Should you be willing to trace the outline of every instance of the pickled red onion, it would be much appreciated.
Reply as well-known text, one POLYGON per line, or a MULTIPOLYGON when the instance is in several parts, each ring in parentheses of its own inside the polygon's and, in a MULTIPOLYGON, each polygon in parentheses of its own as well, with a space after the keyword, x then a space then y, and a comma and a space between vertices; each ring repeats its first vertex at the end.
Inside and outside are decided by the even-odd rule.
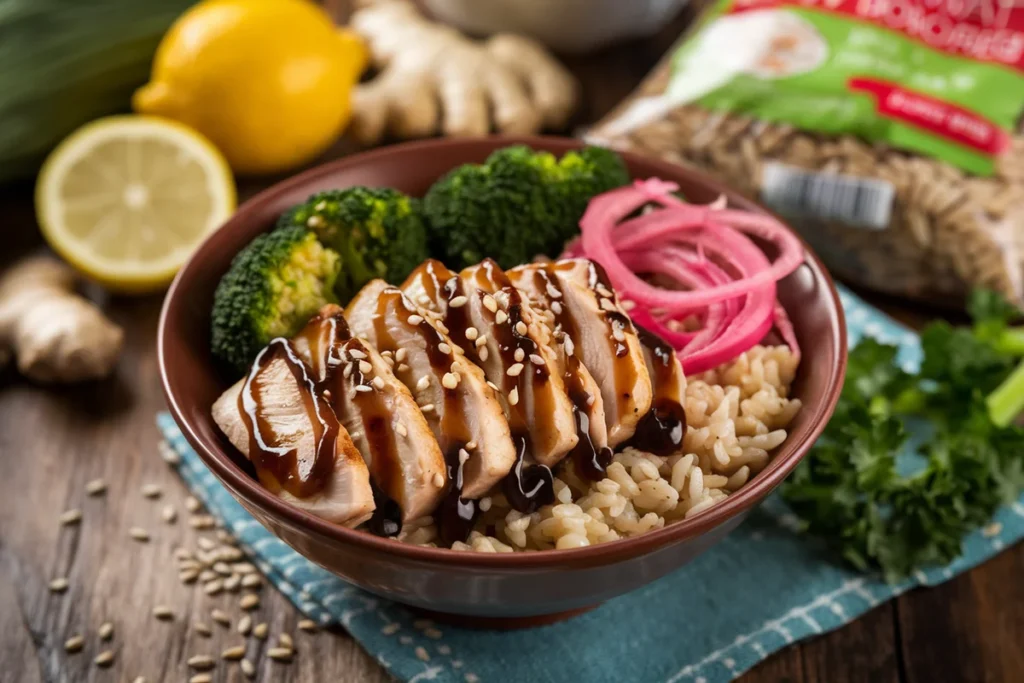
POLYGON ((678 186, 655 178, 593 197, 580 223, 582 238, 569 245, 563 257, 585 256, 601 264, 622 298, 637 305, 630 312, 632 318, 676 348, 686 373, 697 373, 729 361, 761 341, 774 325, 785 343, 799 356, 797 340, 785 311, 776 300, 776 282, 793 271, 804 261, 802 243, 777 220, 769 216, 725 208, 723 199, 708 205, 690 205, 671 194, 678 186), (778 254, 771 262, 751 236, 775 245, 778 254), (688 318, 695 318, 702 327, 691 331, 678 329, 678 323, 688 318), (675 288, 663 288, 639 275, 656 276, 675 288), (630 215, 653 203, 652 209, 636 217, 630 215))

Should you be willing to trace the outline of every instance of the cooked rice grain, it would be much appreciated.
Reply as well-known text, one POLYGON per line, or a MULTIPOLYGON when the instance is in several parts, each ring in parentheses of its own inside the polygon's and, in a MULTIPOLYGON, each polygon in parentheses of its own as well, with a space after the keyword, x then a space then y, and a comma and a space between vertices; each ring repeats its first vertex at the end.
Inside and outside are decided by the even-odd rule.
MULTIPOLYGON (((491 507, 482 514, 466 542, 455 542, 453 550, 498 553, 582 547, 640 534, 704 512, 743 486, 767 464, 771 452, 787 438, 787 427, 801 407, 800 400, 788 398, 799 360, 786 346, 756 346, 733 361, 690 379, 683 402, 688 424, 681 452, 663 458, 631 447, 616 454, 605 479, 593 483, 579 478, 569 461, 563 464, 554 480, 555 502, 528 515, 512 510, 502 493, 491 492, 491 507)), ((405 524, 398 538, 405 543, 437 547, 437 530, 432 518, 428 517, 405 524)))

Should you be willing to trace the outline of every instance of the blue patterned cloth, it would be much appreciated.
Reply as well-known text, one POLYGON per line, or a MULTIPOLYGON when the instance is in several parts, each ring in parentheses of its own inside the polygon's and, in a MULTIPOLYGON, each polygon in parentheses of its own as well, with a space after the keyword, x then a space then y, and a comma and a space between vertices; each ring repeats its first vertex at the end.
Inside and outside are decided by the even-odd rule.
MULTIPOLYGON (((674 573, 574 619, 551 626, 511 632, 472 631, 429 622, 397 604, 375 597, 347 584, 301 557, 258 524, 211 475, 166 412, 157 417, 164 436, 181 457, 180 474, 188 486, 240 541, 272 583, 311 619, 343 625, 390 674, 403 681, 496 682, 614 681, 718 683, 731 680, 786 645, 837 628, 887 600, 915 586, 937 584, 988 559, 1024 535, 1024 498, 999 512, 988 534, 974 533, 966 540, 963 556, 949 566, 930 568, 895 586, 835 564, 813 539, 795 534, 797 520, 777 496, 770 498, 740 527, 714 548, 674 573)), ((912 371, 921 360, 918 337, 847 291, 842 292, 851 343, 866 335, 901 346, 901 362, 912 371)))

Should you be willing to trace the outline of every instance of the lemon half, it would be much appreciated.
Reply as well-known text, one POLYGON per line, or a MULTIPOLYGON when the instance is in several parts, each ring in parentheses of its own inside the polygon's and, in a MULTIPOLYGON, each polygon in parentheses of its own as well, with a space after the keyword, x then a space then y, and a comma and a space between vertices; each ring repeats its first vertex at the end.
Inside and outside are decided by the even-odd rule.
POLYGON ((229 217, 237 203, 233 178, 224 157, 200 134, 176 122, 149 116, 110 116, 87 124, 65 139, 46 159, 37 181, 35 198, 38 224, 51 247, 82 273, 115 291, 137 293, 156 290, 166 285, 202 240, 229 217))

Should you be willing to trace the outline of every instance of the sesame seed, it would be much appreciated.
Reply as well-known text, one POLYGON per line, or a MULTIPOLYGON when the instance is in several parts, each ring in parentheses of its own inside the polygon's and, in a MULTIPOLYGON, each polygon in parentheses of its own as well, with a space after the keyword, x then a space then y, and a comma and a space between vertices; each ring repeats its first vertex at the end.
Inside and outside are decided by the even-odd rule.
POLYGON ((437 349, 442 353, 448 355, 446 354, 451 354, 452 351, 451 346, 444 342, 442 342, 437 345, 437 349))
POLYGON ((311 228, 316 228, 324 224, 324 220, 319 216, 314 214, 309 217, 306 222, 307 226, 311 228))
POLYGON ((76 524, 82 520, 82 512, 78 509, 71 509, 62 513, 59 518, 60 525, 71 525, 76 524))
POLYGON ((202 671, 214 668, 215 662, 211 656, 207 655, 193 655, 187 660, 187 664, 190 668, 202 671))
POLYGON ((232 568, 234 572, 244 575, 256 573, 257 571, 256 567, 252 564, 248 562, 239 562, 232 565, 232 568))
POLYGON ((426 649, 421 646, 416 646, 415 651, 416 657, 425 662, 430 660, 429 655, 426 650, 426 649))
POLYGON ((242 659, 240 662, 240 667, 242 672, 246 677, 251 679, 255 677, 256 671, 254 666, 250 660, 246 659, 242 659))
POLYGON ((114 652, 107 650, 102 652, 95 657, 94 662, 97 666, 104 667, 108 667, 114 662, 114 652))
POLYGON ((600 307, 602 310, 610 312, 615 310, 614 304, 611 300, 603 297, 600 301, 600 307))
POLYGON ((251 574, 243 576, 241 583, 242 587, 249 588, 257 588, 262 586, 263 580, 259 574, 251 574))
POLYGON ((442 386, 447 389, 455 389, 458 384, 458 377, 454 374, 449 372, 444 375, 442 379, 442 386))
POLYGON ((466 683, 479 683, 479 677, 472 673, 467 673, 464 677, 466 683))
POLYGON ((75 653, 81 651, 84 645, 84 638, 80 635, 76 634, 64 642, 64 649, 70 653, 75 653))
POLYGON ((192 560, 194 556, 191 551, 182 547, 178 547, 180 548, 176 548, 173 554, 175 558, 180 561, 192 560))
POLYGON ((468 302, 468 297, 461 295, 459 295, 450 300, 449 305, 453 308, 459 308, 463 306, 468 302))
POLYGON ((243 636, 247 636, 251 632, 252 626, 252 618, 248 615, 243 615, 240 620, 237 626, 237 632, 243 636))
POLYGON ((173 612, 167 605, 157 605, 153 610, 153 616, 160 620, 172 620, 174 616, 173 612))
POLYGON ((400 363, 397 368, 397 372, 402 373, 409 371, 410 369, 409 365, 405 364, 406 363, 400 363))
POLYGON ((421 407, 421 412, 426 413, 433 411, 435 407, 433 403, 429 403, 422 406, 421 407))
POLYGON ((210 595, 214 595, 221 592, 224 586, 222 579, 214 579, 205 584, 204 589, 205 594, 210 595))
POLYGON ((188 569, 180 572, 179 575, 179 579, 182 583, 187 584, 195 582, 198 577, 198 571, 194 569, 188 569))
POLYGON ((201 509, 202 505, 199 500, 192 496, 188 496, 185 500, 185 506, 188 511, 193 513, 198 511, 201 509))
POLYGON ((114 625, 110 622, 105 622, 101 624, 98 630, 98 634, 101 640, 106 641, 112 638, 114 633, 114 625))
POLYGON ((168 505, 163 508, 161 515, 163 520, 168 524, 172 524, 176 521, 177 517, 177 511, 172 505, 168 505))
POLYGON ((86 493, 91 496, 98 496, 105 493, 107 489, 107 484, 103 479, 97 478, 88 482, 85 487, 86 493))
POLYGON ((231 623, 230 617, 222 610, 218 608, 211 609, 211 618, 217 623, 228 628, 231 623))
POLYGON ((404 361, 407 356, 407 348, 401 348, 396 351, 395 356, 396 360, 400 362, 404 361))
POLYGON ((409 316, 407 320, 408 324, 414 326, 421 324, 424 320, 422 316, 416 314, 412 314, 414 315, 409 316))
POLYGON ((560 298, 563 294, 549 282, 548 282, 546 286, 546 290, 549 297, 554 298, 560 298))
POLYGON ((624 310, 629 311, 633 310, 636 306, 636 303, 634 301, 625 299, 620 300, 620 305, 624 310))
POLYGON ((514 353, 514 357, 515 361, 520 362, 524 360, 525 356, 525 351, 521 348, 517 348, 514 353))
POLYGON ((213 570, 218 573, 225 576, 229 576, 233 573, 231 567, 226 563, 222 561, 214 562, 213 570))
POLYGON ((499 310, 495 315, 495 324, 504 324, 508 320, 508 316, 505 311, 499 310))
POLYGON ((551 302, 551 310, 554 314, 558 315, 562 315, 563 309, 561 303, 557 301, 551 302))
POLYGON ((197 515, 190 519, 189 523, 192 528, 199 530, 212 529, 215 525, 215 521, 213 517, 209 515, 197 515))
POLYGON ((267 623, 260 623, 255 626, 253 630, 253 634, 256 638, 261 639, 266 639, 268 631, 268 627, 267 623))
POLYGON ((389 358, 393 356, 393 352, 390 350, 384 350, 380 351, 381 356, 385 358, 389 358))
POLYGON ((574 356, 574 345, 570 337, 567 334, 564 339, 563 345, 564 349, 566 355, 570 356, 574 356))
POLYGON ((66 591, 69 585, 68 578, 60 577, 50 581, 48 585, 51 592, 58 593, 62 593, 66 591))
POLYGON ((490 312, 495 313, 498 309, 496 300, 490 295, 485 295, 483 298, 483 304, 490 312))
POLYGON ((439 629, 431 627, 424 630, 424 635, 430 638, 435 639, 439 639, 443 637, 443 633, 439 629))
POLYGON ((438 652, 443 655, 447 655, 451 654, 451 648, 447 645, 442 644, 438 646, 438 652))
POLYGON ((480 349, 478 353, 478 357, 481 362, 486 362, 489 356, 489 350, 485 347, 480 349))
POLYGON ((224 649, 221 653, 221 658, 230 661, 237 661, 242 659, 245 654, 245 645, 239 645, 224 649))
POLYGON ((516 323, 515 329, 518 334, 522 336, 526 335, 528 331, 528 326, 522 320, 516 323))
POLYGON ((197 544, 201 550, 207 551, 211 551, 215 549, 216 545, 215 541, 210 538, 202 536, 197 539, 197 544))
POLYGON ((383 390, 385 387, 385 383, 382 377, 376 375, 371 382, 373 386, 379 390, 383 390))
POLYGON ((373 368, 371 364, 365 360, 359 362, 358 365, 359 371, 364 374, 368 374, 372 372, 373 368))
POLYGON ((603 297, 611 298, 614 294, 603 285, 599 284, 596 288, 597 293, 603 297))
POLYGON ((478 505, 481 512, 486 512, 491 508, 492 502, 490 497, 485 497, 480 500, 478 505))
POLYGON ((459 450, 459 461, 460 465, 464 465, 470 457, 469 453, 463 448, 459 450))
POLYGON ((348 378, 350 377, 352 373, 353 367, 352 365, 346 365, 343 369, 343 377, 347 379, 348 378))
POLYGON ((471 326, 466 328, 465 333, 466 340, 473 341, 479 336, 479 331, 474 327, 471 326))
POLYGON ((536 365, 544 365, 545 363, 544 359, 538 354, 531 354, 529 357, 531 362, 536 365))
POLYGON ((359 360, 364 360, 367 358, 367 354, 361 350, 356 348, 349 348, 348 353, 351 358, 359 360))
POLYGON ((242 579, 241 575, 232 573, 228 578, 224 580, 224 589, 231 592, 234 592, 238 590, 241 584, 242 579))
POLYGON ((435 320, 435 327, 441 332, 445 334, 449 334, 450 330, 441 320, 435 320))
POLYGON ((284 648, 293 649, 294 647, 294 643, 292 637, 287 633, 282 633, 279 637, 278 642, 279 646, 284 648))
POLYGON ((245 610, 251 610, 258 607, 260 603, 260 597, 256 594, 251 593, 243 596, 239 602, 240 607, 245 610))
POLYGON ((317 632, 317 624, 313 620, 307 619, 303 619, 297 623, 298 628, 308 633, 317 632))
POLYGON ((588 395, 586 402, 588 406, 593 406, 596 400, 594 395, 588 395))
POLYGON ((385 635, 392 635, 397 632, 400 628, 400 624, 396 623, 390 623, 381 628, 381 633, 385 635))
POLYGON ((395 364, 395 361, 393 357, 389 356, 387 357, 383 357, 383 359, 387 364, 390 367, 394 368, 395 364))
POLYGON ((617 327, 613 331, 613 337, 616 341, 621 342, 625 341, 625 336, 621 328, 617 327))
POLYGON ((487 342, 487 335, 483 335, 478 337, 475 341, 475 346, 478 348, 484 347, 487 342))
POLYGON ((141 676, 137 676, 133 681, 133 683, 147 683, 147 679, 145 677, 141 676))
POLYGON ((212 678, 210 674, 206 673, 202 673, 193 676, 189 679, 189 683, 212 683, 212 678))
POLYGON ((272 660, 280 662, 290 662, 294 653, 293 649, 276 647, 267 650, 267 656, 271 658, 272 660))
POLYGON ((506 373, 508 376, 515 377, 519 376, 522 372, 525 366, 521 363, 516 363, 509 367, 506 373))
POLYGON ((142 495, 148 498, 159 498, 162 494, 162 488, 157 484, 151 484, 153 483, 144 485, 141 489, 142 495))
POLYGON ((179 454, 165 441, 160 441, 158 444, 158 451, 161 457, 168 465, 175 466, 179 465, 181 461, 179 454))
POLYGON ((430 384, 430 379, 428 375, 423 375, 417 382, 415 386, 418 391, 423 391, 427 389, 430 384))
POLYGON ((193 628, 196 632, 205 637, 212 637, 212 631, 210 627, 206 624, 202 622, 196 622, 193 626, 193 628))
POLYGON ((372 391, 372 387, 367 385, 357 385, 355 388, 356 391, 360 393, 367 393, 372 391))
POLYGON ((206 583, 210 582, 217 578, 217 574, 212 570, 206 569, 201 572, 198 577, 199 581, 206 583))
POLYGON ((491 381, 489 380, 488 379, 487 384, 488 386, 495 391, 499 391, 499 387, 491 381))
POLYGON ((510 405, 514 406, 518 404, 519 398, 518 387, 514 387, 508 396, 508 401, 510 405))
POLYGON ((408 431, 405 426, 401 423, 397 423, 395 426, 395 430, 400 436, 404 437, 408 436, 408 431))
POLYGON ((1003 528, 1001 523, 997 522, 994 522, 989 524, 982 528, 982 535, 986 537, 992 537, 996 536, 1000 534, 1003 528))

